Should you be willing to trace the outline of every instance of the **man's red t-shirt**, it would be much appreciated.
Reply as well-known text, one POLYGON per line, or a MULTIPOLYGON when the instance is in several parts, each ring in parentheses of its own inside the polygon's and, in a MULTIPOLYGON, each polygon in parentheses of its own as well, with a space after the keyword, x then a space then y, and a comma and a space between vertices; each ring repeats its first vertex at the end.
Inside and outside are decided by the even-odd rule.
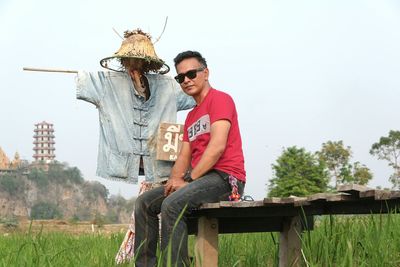
POLYGON ((226 120, 230 121, 231 125, 225 150, 213 168, 227 173, 234 176, 239 180, 245 182, 246 180, 246 173, 244 167, 244 160, 242 148, 242 143, 239 128, 236 108, 233 99, 226 93, 211 88, 202 103, 189 112, 185 122, 183 141, 189 142, 192 154, 192 159, 191 164, 193 169, 197 165, 209 142, 210 138, 211 124, 219 120, 226 120))

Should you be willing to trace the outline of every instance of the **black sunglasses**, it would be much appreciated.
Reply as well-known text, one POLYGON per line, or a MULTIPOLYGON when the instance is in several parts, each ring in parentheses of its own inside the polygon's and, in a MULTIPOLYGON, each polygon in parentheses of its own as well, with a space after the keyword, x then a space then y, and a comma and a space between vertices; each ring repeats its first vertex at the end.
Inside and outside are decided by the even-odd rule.
POLYGON ((185 73, 178 74, 178 75, 173 78, 180 84, 184 82, 186 76, 187 77, 190 79, 195 79, 197 76, 197 72, 203 71, 205 68, 206 67, 201 67, 201 68, 190 70, 185 73))

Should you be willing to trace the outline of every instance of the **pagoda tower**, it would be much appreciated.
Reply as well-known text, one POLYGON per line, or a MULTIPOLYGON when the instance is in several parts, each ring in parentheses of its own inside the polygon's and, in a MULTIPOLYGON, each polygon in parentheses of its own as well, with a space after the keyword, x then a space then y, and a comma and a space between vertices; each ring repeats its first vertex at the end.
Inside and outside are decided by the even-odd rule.
POLYGON ((33 147, 34 153, 33 157, 36 163, 40 162, 49 163, 55 160, 55 156, 54 152, 55 150, 54 143, 55 145, 54 137, 55 139, 53 124, 43 121, 43 122, 35 124, 34 135, 34 149, 33 147))

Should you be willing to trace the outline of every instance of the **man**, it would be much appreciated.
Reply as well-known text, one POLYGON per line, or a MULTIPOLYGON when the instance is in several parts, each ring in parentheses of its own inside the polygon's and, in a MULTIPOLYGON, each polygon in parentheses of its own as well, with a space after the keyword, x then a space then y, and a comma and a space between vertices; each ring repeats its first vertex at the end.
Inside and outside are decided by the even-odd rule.
POLYGON ((161 213, 161 249, 164 254, 164 264, 170 256, 171 263, 180 266, 188 265, 187 236, 186 216, 188 212, 206 202, 216 202, 222 200, 226 200, 230 197, 237 198, 243 192, 245 179, 244 159, 236 109, 232 98, 227 94, 212 88, 208 80, 209 74, 206 61, 199 52, 187 51, 179 54, 174 60, 177 73, 176 79, 185 93, 193 97, 196 102, 196 106, 188 115, 185 122, 182 148, 173 168, 169 179, 163 188, 159 187, 146 192, 137 198, 135 205, 136 228, 135 251, 137 257, 136 266, 155 266, 158 235, 158 221, 157 214, 161 213), (170 255, 165 251, 169 244, 171 245, 170 255), (191 169, 190 177, 184 178, 189 169, 191 169))
MULTIPOLYGON (((114 71, 111 72, 79 72, 77 79, 77 98, 94 104, 99 111, 100 135, 97 168, 97 175, 104 178, 132 183, 137 183, 139 174, 145 175, 145 181, 141 183, 139 194, 156 186, 160 186, 163 181, 167 180, 171 172, 172 162, 159 160, 156 159, 156 144, 158 127, 161 122, 175 123, 177 111, 192 108, 195 104, 192 98, 184 94, 172 78, 163 74, 169 71, 169 67, 156 55, 150 36, 139 29, 132 31, 126 31, 120 49, 110 57, 103 58, 100 63, 103 67, 114 71)), ((134 225, 135 221, 132 213, 131 223, 116 257, 117 264, 133 259, 134 225)))

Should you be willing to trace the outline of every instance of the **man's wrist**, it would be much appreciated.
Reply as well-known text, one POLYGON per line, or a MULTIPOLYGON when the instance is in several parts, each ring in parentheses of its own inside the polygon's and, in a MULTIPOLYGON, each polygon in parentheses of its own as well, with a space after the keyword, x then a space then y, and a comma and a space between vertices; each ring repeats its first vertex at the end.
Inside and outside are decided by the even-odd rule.
POLYGON ((186 176, 184 179, 184 181, 189 183, 192 182, 193 182, 193 180, 191 176, 186 176))

